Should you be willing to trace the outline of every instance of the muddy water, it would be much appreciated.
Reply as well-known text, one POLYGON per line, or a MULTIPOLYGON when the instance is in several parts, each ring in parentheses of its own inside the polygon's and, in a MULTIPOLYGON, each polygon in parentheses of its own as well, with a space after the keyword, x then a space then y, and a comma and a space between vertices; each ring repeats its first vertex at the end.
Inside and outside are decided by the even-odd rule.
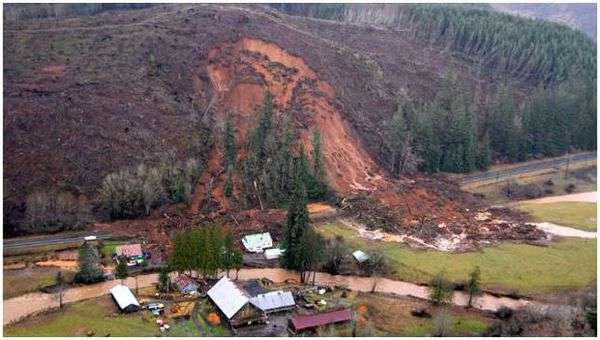
MULTIPOLYGON (((316 284, 343 286, 355 291, 366 292, 372 291, 374 284, 376 292, 395 294, 401 296, 410 296, 418 298, 427 299, 428 295, 426 287, 407 282, 398 281, 382 278, 375 278, 344 276, 335 276, 324 273, 316 273, 316 284)), ((56 294, 33 293, 6 300, 4 300, 4 325, 17 321, 27 316, 53 308, 58 307, 58 299, 56 294)), ((70 303, 102 296, 108 294, 109 289, 120 283, 119 279, 96 284, 71 288, 64 292, 63 303, 70 303)), ((278 268, 263 268, 251 269, 241 269, 238 276, 239 280, 266 278, 274 282, 281 283, 289 280, 297 281, 299 277, 297 273, 278 268)), ((527 300, 498 297, 487 294, 474 299, 473 307, 483 310, 495 311, 502 306, 506 306, 515 309, 524 307, 533 302, 527 300)), ((158 281, 158 274, 138 275, 138 287, 149 287, 158 281)), ((465 293, 456 291, 453 303, 460 306, 467 306, 468 297, 465 293)), ((129 288, 135 288, 135 278, 129 278, 124 282, 129 288)))

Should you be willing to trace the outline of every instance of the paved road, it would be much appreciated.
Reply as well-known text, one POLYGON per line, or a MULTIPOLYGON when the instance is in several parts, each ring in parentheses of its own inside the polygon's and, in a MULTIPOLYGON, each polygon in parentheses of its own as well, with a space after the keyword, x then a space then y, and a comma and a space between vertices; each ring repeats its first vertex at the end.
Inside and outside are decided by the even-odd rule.
POLYGON ((500 170, 493 170, 464 176, 459 181, 460 185, 474 184, 478 182, 492 181, 496 180, 505 179, 509 177, 555 168, 566 165, 569 161, 571 165, 573 165, 579 162, 583 162, 597 159, 596 158, 596 152, 586 152, 572 155, 569 157, 563 157, 554 159, 544 160, 519 166, 513 168, 500 170))
MULTIPOLYGON (((351 290, 370 293, 375 285, 375 292, 388 293, 403 296, 410 296, 423 299, 428 299, 428 293, 427 288, 413 283, 374 277, 363 277, 332 275, 325 273, 317 273, 315 283, 323 285, 332 285, 344 286, 351 290)), ((3 301, 4 325, 15 322, 30 315, 44 311, 58 306, 57 294, 49 294, 38 292, 9 299, 3 301)), ((70 303, 106 295, 113 286, 120 284, 120 280, 113 280, 95 284, 71 288, 64 291, 63 303, 70 303)), ((239 271, 238 280, 247 280, 265 278, 277 283, 288 281, 298 281, 298 273, 279 268, 266 268, 254 269, 244 268, 239 271)), ((486 293, 476 298, 472 306, 477 309, 495 311, 503 306, 515 309, 522 308, 534 302, 523 299, 516 299, 494 296, 486 293)), ((147 287, 155 284, 158 280, 158 274, 138 275, 138 288, 147 287)), ((465 292, 456 291, 454 296, 453 303, 459 306, 467 306, 468 296, 465 292)), ((132 277, 124 281, 126 286, 134 288, 136 283, 132 277)), ((235 273, 230 276, 235 278, 235 273)))
MULTIPOLYGON (((90 233, 71 233, 69 234, 62 234, 39 237, 26 238, 4 239, 3 244, 4 250, 11 250, 32 247, 67 244, 82 242, 84 241, 83 237, 90 235, 90 233)), ((112 235, 108 233, 93 234, 100 240, 106 240, 112 238, 112 235)))

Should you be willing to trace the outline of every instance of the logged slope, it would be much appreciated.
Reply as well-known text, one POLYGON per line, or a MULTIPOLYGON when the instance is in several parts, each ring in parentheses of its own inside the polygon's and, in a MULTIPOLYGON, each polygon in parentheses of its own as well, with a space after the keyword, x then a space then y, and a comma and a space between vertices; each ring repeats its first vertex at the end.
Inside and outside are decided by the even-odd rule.
POLYGON ((446 182, 424 178, 395 183, 385 176, 381 145, 386 137, 380 130, 395 110, 398 96, 430 99, 435 95, 440 78, 449 69, 456 71, 462 84, 476 84, 481 98, 485 98, 494 81, 477 74, 475 66, 445 50, 417 44, 402 32, 328 21, 293 17, 266 11, 261 6, 166 5, 135 11, 105 13, 85 18, 62 20, 38 20, 4 24, 4 159, 5 207, 10 223, 18 220, 26 194, 41 190, 70 191, 93 199, 102 178, 111 172, 143 163, 153 164, 166 157, 181 159, 193 157, 201 159, 205 165, 190 206, 192 214, 204 210, 220 212, 230 207, 222 192, 224 186, 221 132, 225 115, 233 112, 238 145, 242 145, 256 120, 257 108, 266 89, 273 93, 277 112, 292 115, 306 151, 310 150, 310 137, 315 128, 321 131, 326 174, 333 189, 341 195, 369 191, 372 197, 393 206, 401 220, 409 221, 427 214, 444 219, 467 221, 472 213, 464 209, 466 199, 446 182))

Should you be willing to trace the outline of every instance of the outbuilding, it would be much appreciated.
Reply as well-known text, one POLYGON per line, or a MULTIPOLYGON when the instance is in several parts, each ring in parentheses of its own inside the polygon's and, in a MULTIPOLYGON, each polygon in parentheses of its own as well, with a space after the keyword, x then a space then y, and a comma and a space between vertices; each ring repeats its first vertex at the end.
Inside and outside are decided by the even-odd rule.
POLYGON ((350 321, 352 318, 352 313, 350 309, 343 309, 329 312, 311 315, 297 315, 293 316, 290 320, 290 325, 293 331, 296 332, 308 331, 320 326, 325 326, 327 325, 350 321))
POLYGON ((266 233, 253 234, 247 235, 242 238, 242 242, 244 246, 248 252, 260 253, 269 248, 273 247, 273 242, 270 233, 266 231, 266 233))
POLYGON ((288 291, 282 291, 280 290, 257 295, 257 296, 250 298, 250 303, 259 308, 266 313, 272 313, 291 309, 295 307, 295 303, 294 298, 292 293, 288 291))
POLYGON ((193 280, 189 277, 185 275, 180 275, 174 280, 174 284, 175 286, 181 293, 188 294, 198 291, 199 285, 193 280))
POLYGON ((227 319, 232 327, 236 327, 266 322, 267 318, 266 314, 259 308, 249 303, 249 297, 227 277, 223 277, 208 290, 207 295, 227 319))
POLYGON ((361 250, 357 250, 352 253, 352 254, 354 258, 355 258, 357 262, 362 263, 368 260, 369 260, 369 258, 368 254, 367 254, 361 250))
POLYGON ((128 287, 121 285, 117 285, 110 289, 110 293, 119 308, 120 311, 124 313, 129 313, 138 311, 140 309, 140 305, 136 298, 128 287))

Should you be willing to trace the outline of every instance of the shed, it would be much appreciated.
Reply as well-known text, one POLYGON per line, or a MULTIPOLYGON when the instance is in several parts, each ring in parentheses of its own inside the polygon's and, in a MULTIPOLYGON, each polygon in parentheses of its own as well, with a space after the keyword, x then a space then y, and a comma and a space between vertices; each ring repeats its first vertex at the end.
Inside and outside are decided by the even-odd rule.
POLYGON ((247 235, 242 238, 242 242, 245 248, 250 252, 261 252, 265 249, 273 247, 273 242, 270 234, 271 233, 268 232, 264 233, 247 235))
POLYGON ((222 277, 207 293, 208 296, 229 321, 231 326, 234 327, 256 323, 266 322, 266 316, 264 312, 253 305, 249 303, 249 299, 245 293, 241 290, 227 277, 222 277))
POLYGON ((178 290, 182 293, 187 294, 198 291, 199 285, 193 280, 189 277, 185 275, 180 275, 174 280, 174 284, 178 290))
POLYGON ((281 290, 258 295, 250 299, 250 303, 254 305, 262 310, 267 313, 272 313, 280 311, 287 310, 291 309, 295 307, 295 303, 294 298, 291 292, 287 291, 282 291, 281 290))
POLYGON ((353 257, 360 263, 362 263, 368 260, 369 258, 369 256, 364 252, 360 250, 356 250, 356 251, 352 253, 353 257))
POLYGON ((272 249, 267 249, 264 251, 264 255, 267 260, 276 259, 280 257, 285 251, 285 249, 275 248, 270 248, 272 249))
POLYGON ((121 285, 117 285, 110 289, 110 293, 117 304, 121 312, 128 313, 137 311, 140 309, 140 305, 136 298, 128 287, 121 285))
POLYGON ((343 322, 350 321, 352 318, 352 313, 350 309, 344 309, 340 310, 312 315, 296 315, 290 319, 290 323, 294 331, 303 331, 315 328, 316 327, 343 322))

